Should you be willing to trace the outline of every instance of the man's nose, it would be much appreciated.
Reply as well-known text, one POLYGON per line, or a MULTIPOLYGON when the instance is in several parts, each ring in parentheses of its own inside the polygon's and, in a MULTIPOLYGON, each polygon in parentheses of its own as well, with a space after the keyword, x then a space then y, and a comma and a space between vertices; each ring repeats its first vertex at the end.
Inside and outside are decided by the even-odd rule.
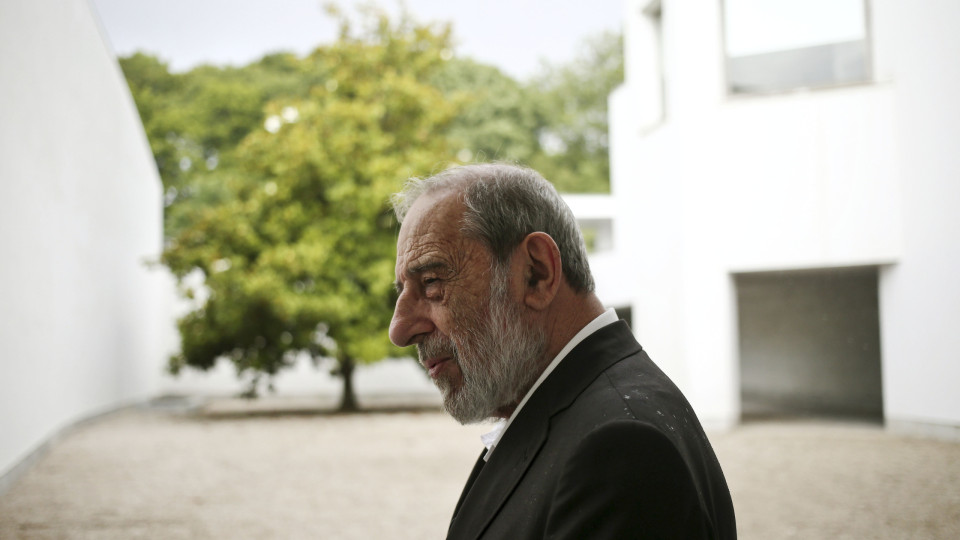
POLYGON ((398 298, 389 331, 389 337, 394 345, 402 347, 418 343, 427 335, 434 330, 434 326, 424 305, 410 294, 409 291, 402 291, 398 298))

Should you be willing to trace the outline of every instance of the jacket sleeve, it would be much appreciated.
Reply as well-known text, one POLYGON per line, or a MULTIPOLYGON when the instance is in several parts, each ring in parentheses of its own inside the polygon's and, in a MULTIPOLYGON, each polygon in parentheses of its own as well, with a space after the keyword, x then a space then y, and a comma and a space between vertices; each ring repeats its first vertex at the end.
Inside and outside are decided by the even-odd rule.
POLYGON ((578 444, 571 457, 563 466, 546 526, 546 537, 553 539, 671 539, 711 538, 710 526, 688 468, 679 452, 668 438, 653 426, 633 420, 622 420, 605 424, 591 432, 578 444))

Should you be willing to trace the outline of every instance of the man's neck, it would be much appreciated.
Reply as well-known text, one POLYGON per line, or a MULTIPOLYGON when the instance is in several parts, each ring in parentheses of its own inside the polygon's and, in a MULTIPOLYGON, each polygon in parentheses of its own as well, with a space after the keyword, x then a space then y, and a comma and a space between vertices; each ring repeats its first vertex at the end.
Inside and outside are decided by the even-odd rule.
POLYGON ((546 338, 546 347, 537 364, 536 373, 531 376, 530 381, 520 392, 516 402, 503 406, 495 411, 494 417, 505 419, 509 418, 516 409, 520 402, 543 372, 566 345, 588 324, 604 312, 604 307, 594 293, 577 294, 570 291, 570 295, 558 294, 558 300, 546 315, 544 330, 546 338))
POLYGON ((605 311, 602 304, 594 293, 576 293, 569 289, 558 295, 547 316, 547 324, 545 331, 547 338, 547 346, 540 365, 541 372, 570 340, 588 324, 605 311))

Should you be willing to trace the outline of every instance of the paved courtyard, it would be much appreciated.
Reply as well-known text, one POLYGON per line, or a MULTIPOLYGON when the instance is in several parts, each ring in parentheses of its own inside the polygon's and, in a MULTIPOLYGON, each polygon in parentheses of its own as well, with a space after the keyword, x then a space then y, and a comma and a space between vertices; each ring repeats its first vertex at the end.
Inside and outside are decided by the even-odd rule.
MULTIPOLYGON (((351 416, 321 412, 328 403, 277 401, 251 405, 220 399, 190 413, 157 407, 127 409, 77 427, 63 437, 0 498, 0 539, 371 539, 441 539, 461 487, 479 451, 483 426, 462 427, 429 406, 381 409, 351 416)), ((876 425, 803 421, 751 423, 711 436, 731 487, 742 539, 928 539, 960 539, 960 444, 890 435, 876 425)))

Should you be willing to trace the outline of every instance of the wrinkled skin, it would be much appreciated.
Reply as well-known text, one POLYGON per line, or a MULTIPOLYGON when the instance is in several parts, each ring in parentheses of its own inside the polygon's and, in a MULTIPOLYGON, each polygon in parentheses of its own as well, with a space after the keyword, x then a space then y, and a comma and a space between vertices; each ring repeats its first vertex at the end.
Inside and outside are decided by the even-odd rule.
POLYGON ((459 225, 464 208, 455 195, 421 195, 407 214, 399 234, 396 279, 399 295, 390 330, 391 341, 400 346, 417 345, 420 360, 442 392, 445 409, 460 423, 478 422, 491 417, 506 417, 538 376, 537 366, 543 356, 545 339, 543 333, 526 320, 521 302, 511 290, 509 266, 499 269, 488 249, 478 241, 463 237, 459 225))

